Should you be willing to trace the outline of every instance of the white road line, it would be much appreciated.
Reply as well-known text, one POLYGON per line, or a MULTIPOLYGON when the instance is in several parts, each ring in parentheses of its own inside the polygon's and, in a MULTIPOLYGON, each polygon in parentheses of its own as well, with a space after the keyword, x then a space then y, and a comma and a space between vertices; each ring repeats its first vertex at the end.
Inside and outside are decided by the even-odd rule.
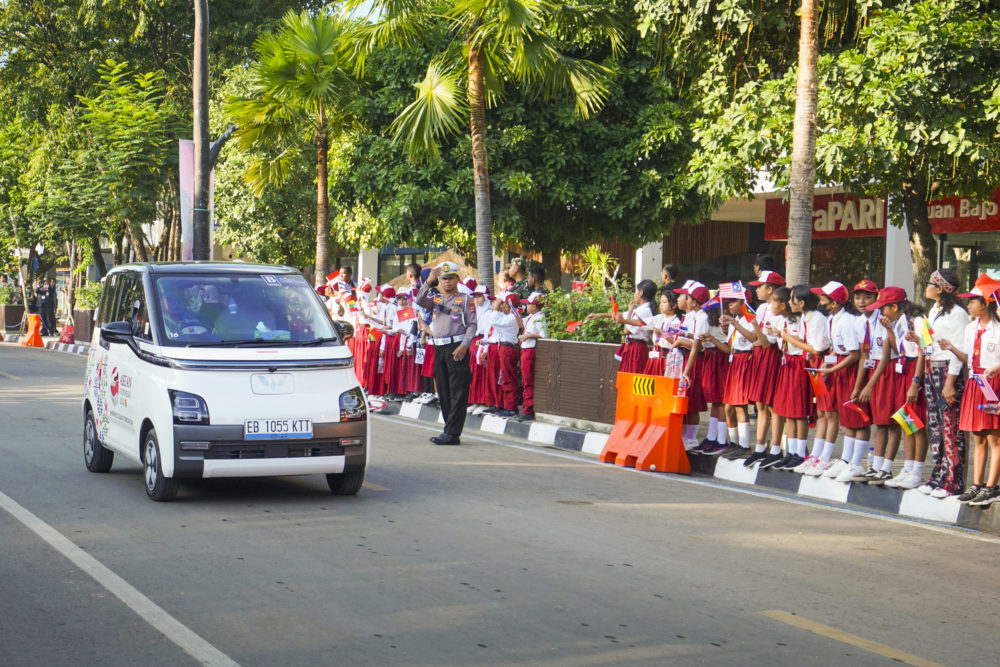
MULTIPOLYGON (((606 469, 650 476, 660 480, 703 486, 761 498, 858 516, 915 527, 947 535, 1000 545, 1000 538, 990 537, 972 529, 958 527, 946 527, 916 519, 904 518, 861 509, 832 505, 816 500, 794 498, 778 493, 732 486, 706 479, 695 479, 684 476, 637 470, 608 464, 564 451, 557 452, 546 449, 544 445, 534 446, 523 445, 480 436, 463 433, 462 438, 475 440, 520 450, 533 452, 549 456, 584 462, 606 469)), ((440 429, 390 415, 374 415, 379 418, 436 432, 440 429)))
POLYGON ((225 667, 239 667, 237 663, 180 622, 119 576, 77 546, 71 541, 4 493, 0 491, 0 507, 10 514, 128 606, 150 625, 176 644, 185 652, 203 665, 225 667))

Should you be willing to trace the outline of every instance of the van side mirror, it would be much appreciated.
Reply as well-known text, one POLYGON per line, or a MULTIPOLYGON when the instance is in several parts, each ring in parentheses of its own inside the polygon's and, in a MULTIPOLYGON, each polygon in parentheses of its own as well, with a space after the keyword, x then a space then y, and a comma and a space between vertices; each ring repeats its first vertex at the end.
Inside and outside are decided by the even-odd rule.
POLYGON ((335 320, 333 323, 336 331, 341 340, 345 340, 353 336, 354 332, 354 328, 351 324, 344 322, 335 320))
POLYGON ((129 343, 133 338, 132 326, 130 322, 124 321, 107 322, 101 329, 101 334, 103 338, 109 342, 116 343, 129 343))

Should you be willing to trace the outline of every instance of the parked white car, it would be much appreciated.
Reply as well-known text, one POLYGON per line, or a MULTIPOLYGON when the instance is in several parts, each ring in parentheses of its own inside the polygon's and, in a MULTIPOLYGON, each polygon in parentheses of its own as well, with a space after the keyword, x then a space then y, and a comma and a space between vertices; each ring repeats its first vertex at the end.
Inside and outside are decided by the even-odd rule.
POLYGON ((361 489, 367 464, 370 434, 366 398, 353 372, 353 358, 339 331, 308 281, 293 268, 239 263, 154 263, 117 266, 106 276, 88 360, 83 404, 85 465, 91 472, 107 472, 116 453, 143 465, 147 496, 161 502, 175 498, 180 478, 242 477, 324 474, 334 494, 355 494, 361 489))

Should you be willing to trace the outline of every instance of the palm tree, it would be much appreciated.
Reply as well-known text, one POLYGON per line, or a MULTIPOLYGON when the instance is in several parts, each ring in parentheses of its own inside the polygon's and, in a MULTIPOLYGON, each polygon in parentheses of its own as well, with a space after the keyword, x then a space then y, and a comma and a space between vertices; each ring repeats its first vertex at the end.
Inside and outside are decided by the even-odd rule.
POLYGON ((290 12, 284 16, 276 33, 265 33, 257 39, 254 46, 258 60, 252 67, 251 96, 229 99, 225 106, 226 113, 238 127, 234 137, 239 150, 254 151, 263 156, 253 162, 244 177, 255 193, 260 194, 268 187, 279 186, 288 178, 293 164, 305 149, 304 142, 309 141, 316 151, 317 195, 315 281, 324 282, 330 267, 330 234, 328 188, 328 153, 331 136, 335 138, 352 116, 351 107, 356 97, 356 81, 352 75, 354 64, 344 46, 352 24, 343 17, 323 12, 314 15, 304 11, 299 14, 290 12))
MULTIPOLYGON (((609 41, 616 54, 622 46, 621 32, 607 5, 572 4, 564 0, 375 0, 369 4, 376 22, 364 25, 356 35, 359 70, 363 70, 366 54, 390 42, 409 44, 445 26, 450 39, 448 45, 432 58, 423 80, 417 84, 416 99, 399 114, 393 125, 395 141, 405 143, 412 159, 438 159, 438 143, 448 135, 458 133, 467 122, 472 143, 478 282, 493 287, 493 242, 486 135, 486 107, 501 101, 506 85, 522 85, 549 100, 566 93, 574 96, 576 113, 583 118, 601 106, 609 94, 605 82, 612 72, 605 66, 566 54, 564 38, 580 34, 609 41)), ((348 5, 356 10, 368 0, 348 0, 348 5)))
POLYGON ((790 183, 790 208, 788 226, 788 254, 786 266, 786 278, 789 285, 808 284, 811 265, 811 247, 813 216, 813 199, 816 168, 815 163, 817 89, 817 0, 802 0, 800 12, 800 33, 796 104, 793 128, 793 144, 790 183))

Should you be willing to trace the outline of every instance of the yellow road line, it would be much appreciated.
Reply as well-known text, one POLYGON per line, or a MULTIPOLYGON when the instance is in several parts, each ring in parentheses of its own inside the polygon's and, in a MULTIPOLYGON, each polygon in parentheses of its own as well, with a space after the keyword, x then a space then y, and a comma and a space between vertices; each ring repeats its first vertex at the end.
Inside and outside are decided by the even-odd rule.
POLYGON ((836 640, 900 662, 921 667, 945 667, 939 664, 880 643, 872 641, 820 623, 780 610, 768 610, 759 612, 768 617, 828 638, 836 640))
POLYGON ((14 380, 22 380, 23 378, 14 375, 1 371, 0 372, 0 376, 1 376, 14 380))
POLYGON ((363 488, 374 491, 390 491, 390 489, 386 487, 366 481, 362 483, 363 488))

